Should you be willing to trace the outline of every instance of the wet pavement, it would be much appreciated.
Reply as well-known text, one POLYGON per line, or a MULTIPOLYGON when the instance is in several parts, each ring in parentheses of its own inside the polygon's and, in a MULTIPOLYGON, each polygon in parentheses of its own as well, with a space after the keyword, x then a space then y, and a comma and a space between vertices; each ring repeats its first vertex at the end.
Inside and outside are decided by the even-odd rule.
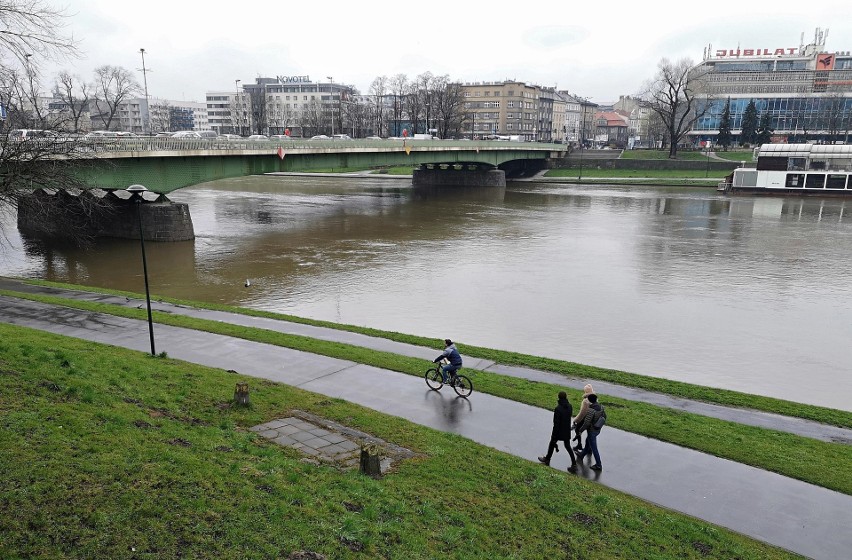
MULTIPOLYGON (((777 430, 824 441, 852 444, 852 430, 801 419, 771 413, 717 405, 604 382, 579 378, 516 366, 508 366, 465 356, 465 370, 480 370, 557 385, 579 388, 591 382, 598 393, 748 425, 777 430)), ((407 356, 432 360, 439 352, 433 348, 426 348, 350 332, 273 319, 254 317, 233 313, 200 309, 162 302, 152 301, 153 310, 251 327, 261 328, 283 333, 301 335, 321 340, 334 341, 407 356)), ((136 308, 146 305, 144 300, 87 292, 26 284, 18 280, 0 277, 0 289, 55 296, 136 308)))
MULTIPOLYGON (((817 559, 845 558, 852 546, 852 500, 850 496, 723 459, 608 427, 599 436, 603 467, 601 474, 588 468, 588 461, 579 475, 656 504, 723 526, 751 537, 817 559)), ((356 363, 218 335, 163 325, 154 325, 159 351, 166 351, 170 357, 293 385, 332 397, 340 398, 417 423, 460 435, 487 446, 533 461, 546 450, 553 412, 477 392, 468 400, 447 391, 429 391, 423 379, 356 363)), ((146 322, 0 296, 0 321, 84 339, 145 351, 150 350, 146 322)), ((551 466, 558 468, 568 467, 567 453, 556 454, 551 466)))

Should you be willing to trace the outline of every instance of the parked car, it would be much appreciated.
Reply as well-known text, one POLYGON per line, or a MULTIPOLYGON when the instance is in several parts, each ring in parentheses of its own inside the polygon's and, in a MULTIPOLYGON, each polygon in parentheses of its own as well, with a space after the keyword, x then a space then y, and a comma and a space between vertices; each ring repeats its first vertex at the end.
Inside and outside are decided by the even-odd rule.
POLYGON ((118 132, 114 131, 102 130, 96 130, 88 133, 83 137, 86 139, 95 139, 114 138, 118 137, 118 132))
POLYGON ((321 135, 316 135, 311 137, 310 140, 329 140, 330 138, 329 136, 320 134, 321 135))
POLYGON ((284 135, 278 134, 277 135, 273 135, 268 138, 271 140, 292 140, 292 137, 288 135, 284 135))
POLYGON ((345 134, 336 134, 332 136, 332 139, 337 140, 352 140, 352 139, 349 135, 345 134))
POLYGON ((201 139, 201 134, 196 131, 178 131, 173 133, 171 137, 178 139, 201 139))
POLYGON ((369 136, 364 139, 368 140, 382 140, 382 138, 378 136, 369 136))
POLYGON ((261 134, 256 134, 248 136, 247 140, 252 141, 265 141, 269 140, 269 137, 265 135, 261 134))
POLYGON ((218 136, 218 139, 223 140, 232 141, 236 140, 240 140, 243 138, 239 135, 235 134, 222 134, 218 136))
POLYGON ((15 140, 43 139, 48 138, 55 138, 59 135, 56 132, 48 130, 28 129, 14 129, 9 132, 9 138, 15 140))

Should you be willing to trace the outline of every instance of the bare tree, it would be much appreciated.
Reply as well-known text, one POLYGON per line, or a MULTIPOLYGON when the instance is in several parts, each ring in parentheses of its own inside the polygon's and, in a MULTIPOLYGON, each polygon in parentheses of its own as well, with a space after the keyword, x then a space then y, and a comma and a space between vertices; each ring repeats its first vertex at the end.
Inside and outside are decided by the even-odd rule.
POLYGON ((316 99, 311 99, 309 103, 300 110, 299 120, 304 136, 319 134, 321 129, 325 126, 324 112, 322 103, 316 99), (306 129, 308 132, 304 133, 306 129))
POLYGON ((401 134, 401 124, 404 108, 404 99, 409 88, 408 77, 404 74, 400 73, 391 78, 388 84, 389 89, 392 96, 393 102, 391 110, 391 130, 389 135, 397 135, 401 134))
POLYGON ((78 204, 39 203, 39 199, 29 195, 39 187, 72 189, 84 187, 79 178, 79 172, 86 163, 80 157, 76 140, 47 130, 31 138, 23 138, 20 133, 10 134, 8 130, 15 127, 32 128, 34 124, 46 129, 54 125, 40 103, 40 61, 46 57, 54 59, 75 56, 77 52, 73 39, 63 36, 64 13, 49 6, 41 0, 0 0, 0 100, 9 112, 0 137, 0 207, 17 208, 24 200, 28 205, 51 206, 60 210, 51 214, 31 212, 31 220, 40 220, 43 226, 79 242, 86 240, 86 221, 81 219, 93 209, 100 207, 97 197, 80 195, 78 204))
POLYGON ((461 84, 457 82, 450 82, 448 76, 443 76, 436 79, 432 96, 431 106, 433 113, 433 118, 440 138, 461 138, 467 114, 465 110, 465 100, 461 84))
POLYGON ((62 34, 66 16, 64 10, 56 9, 41 0, 0 0, 0 53, 7 54, 23 65, 32 64, 37 66, 42 58, 74 57, 78 54, 76 45, 73 39, 62 34))
POLYGON ((669 143, 669 158, 676 158, 679 144, 695 122, 709 110, 711 99, 706 97, 699 101, 697 94, 704 91, 706 71, 701 69, 694 69, 694 63, 689 59, 682 59, 674 63, 663 57, 659 63, 656 76, 646 84, 640 97, 645 105, 660 117, 665 126, 669 143))
POLYGON ((106 130, 110 130, 114 120, 120 104, 135 94, 140 92, 141 88, 138 82, 130 71, 122 67, 107 65, 95 69, 95 101, 98 106, 97 113, 106 130))
POLYGON ((387 87, 388 79, 385 75, 375 78, 371 84, 369 92, 373 99, 373 103, 374 133, 380 136, 390 136, 387 132, 387 127, 385 121, 385 108, 384 99, 387 92, 387 87))
POLYGON ((84 81, 77 75, 72 75, 69 71, 63 70, 58 74, 56 83, 54 89, 54 96, 62 100, 66 111, 71 114, 68 123, 70 131, 76 133, 80 132, 81 128, 81 121, 84 114, 89 111, 89 103, 92 86, 84 81))
POLYGON ((152 133, 163 132, 172 132, 181 129, 174 121, 174 113, 173 108, 167 100, 156 100, 149 105, 150 124, 152 133))
POLYGON ((250 120, 255 134, 264 134, 267 130, 268 125, 267 121, 268 99, 265 87, 260 83, 255 87, 247 88, 250 111, 250 120))

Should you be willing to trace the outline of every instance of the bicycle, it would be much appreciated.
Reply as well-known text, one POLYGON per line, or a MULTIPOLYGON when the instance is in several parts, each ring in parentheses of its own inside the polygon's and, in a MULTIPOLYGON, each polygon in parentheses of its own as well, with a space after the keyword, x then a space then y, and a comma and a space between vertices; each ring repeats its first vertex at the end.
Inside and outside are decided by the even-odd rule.
MULTIPOLYGON (((450 373, 449 380, 445 383, 452 387, 458 396, 466 399, 473 391, 473 385, 471 381, 467 376, 458 374, 457 372, 450 373)), ((431 390, 438 391, 445 385, 444 376, 442 364, 437 364, 436 367, 428 369, 425 374, 425 381, 431 390)))

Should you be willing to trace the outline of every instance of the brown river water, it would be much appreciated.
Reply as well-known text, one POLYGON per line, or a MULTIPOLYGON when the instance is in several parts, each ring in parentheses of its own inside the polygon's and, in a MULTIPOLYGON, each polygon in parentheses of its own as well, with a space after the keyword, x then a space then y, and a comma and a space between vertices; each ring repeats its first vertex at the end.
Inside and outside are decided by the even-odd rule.
MULTIPOLYGON (((414 190, 408 178, 257 176, 213 182, 177 191, 170 198, 190 205, 197 237, 194 241, 168 244, 146 243, 151 291, 155 294, 245 306, 314 318, 459 341, 838 408, 852 411, 852 200, 751 197, 727 197, 709 189, 599 186, 522 182, 501 189, 487 188, 414 190)), ((103 240, 83 251, 20 238, 11 216, 3 216, 0 273, 143 292, 139 246, 135 241, 103 240)))

